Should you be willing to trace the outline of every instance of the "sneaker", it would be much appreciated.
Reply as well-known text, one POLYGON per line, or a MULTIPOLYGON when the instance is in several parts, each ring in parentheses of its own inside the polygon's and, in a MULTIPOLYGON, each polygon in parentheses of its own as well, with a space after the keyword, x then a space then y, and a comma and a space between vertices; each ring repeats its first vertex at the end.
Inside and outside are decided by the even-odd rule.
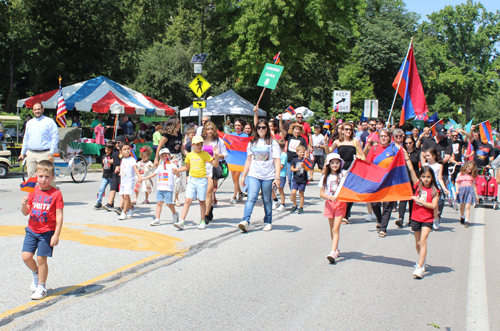
POLYGON ((419 266, 417 265, 413 273, 413 277, 417 279, 419 279, 423 278, 423 269, 419 266))
POLYGON ((414 266, 416 268, 421 268, 423 274, 424 273, 425 273, 426 270, 425 261, 423 267, 419 267, 417 262, 414 266))
POLYGON ((94 209, 101 209, 102 207, 102 203, 99 202, 98 201, 94 207, 94 209))
POLYGON ((127 218, 127 214, 123 213, 121 213, 118 219, 121 220, 126 220, 127 218))
POLYGON ((243 232, 247 232, 249 227, 249 223, 246 221, 241 221, 238 226, 242 231, 243 232))
POLYGON ((338 257, 340 252, 338 248, 337 248, 335 252, 334 251, 334 256, 336 260, 338 257))
POLYGON ((174 226, 180 230, 184 230, 185 226, 184 221, 182 221, 174 223, 174 226))
POLYGON ((299 207, 296 206, 292 207, 290 214, 291 213, 293 213, 297 211, 298 208, 299 207))
POLYGON ((147 199, 146 199, 141 203, 144 204, 149 204, 149 200, 147 199))
POLYGON ((403 226, 403 221, 402 219, 398 219, 395 223, 397 227, 398 226, 400 228, 404 227, 403 226))
POLYGON ((102 206, 102 208, 108 211, 112 211, 114 209, 113 205, 112 205, 108 203, 107 204, 102 206))
POLYGON ((179 213, 175 213, 174 215, 173 213, 173 221, 174 223, 178 223, 179 221, 179 213))
POLYGON ((156 219, 149 224, 152 226, 157 226, 161 225, 161 223, 159 219, 156 219))
POLYGON ((263 229, 263 231, 271 231, 272 229, 272 224, 270 223, 266 223, 266 224, 263 229))
POLYGON ((235 204, 239 201, 234 197, 232 199, 231 197, 230 204, 235 204))
POLYGON ((298 208, 298 214, 303 214, 304 212, 303 208, 298 208))
POLYGON ((238 195, 237 201, 239 202, 243 201, 244 195, 243 191, 242 193, 241 191, 238 195))
POLYGON ((276 210, 281 204, 279 201, 275 201, 272 206, 272 210, 276 210))
POLYGON ((365 222, 369 222, 372 221, 372 215, 371 214, 367 214, 365 218, 365 222))
POLYGON ((460 217, 460 224, 464 224, 465 222, 465 217, 460 217))
POLYGON ((285 210, 285 206, 282 204, 280 204, 280 206, 276 208, 276 211, 281 212, 283 212, 285 210))
POLYGON ((464 222, 464 227, 467 228, 469 227, 469 222, 467 221, 464 222))
POLYGON ((36 300, 40 300, 46 297, 47 296, 47 292, 46 288, 42 287, 43 286, 38 286, 33 294, 32 293, 31 299, 36 300))
POLYGON ((112 211, 113 211, 119 215, 123 214, 122 213, 122 209, 119 207, 115 207, 117 208, 113 208, 112 211))
POLYGON ((202 230, 206 229, 206 223, 203 219, 202 221, 200 221, 198 228, 198 229, 202 230))
POLYGON ((134 215, 134 210, 129 210, 127 213, 127 218, 132 218, 134 215))
POLYGON ((335 254, 336 253, 332 252, 327 256, 328 261, 332 264, 335 264, 335 254))
POLYGON ((30 286, 30 290, 33 292, 35 292, 37 288, 37 283, 36 285, 34 281, 33 280, 30 286))
POLYGON ((440 226, 440 224, 439 219, 434 219, 433 222, 433 228, 434 230, 438 230, 440 226))

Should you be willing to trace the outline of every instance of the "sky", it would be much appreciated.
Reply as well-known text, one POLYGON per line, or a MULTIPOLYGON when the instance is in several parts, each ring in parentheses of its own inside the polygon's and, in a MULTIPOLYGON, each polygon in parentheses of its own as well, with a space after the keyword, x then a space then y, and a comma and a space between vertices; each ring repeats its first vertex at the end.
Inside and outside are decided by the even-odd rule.
MULTIPOLYGON (((415 12, 421 15, 421 20, 427 20, 426 14, 427 15, 442 9, 448 5, 454 6, 462 3, 466 3, 466 0, 427 0, 405 0, 407 9, 411 11, 415 12)), ((500 9, 500 0, 483 0, 474 2, 481 2, 488 12, 495 12, 500 9)))

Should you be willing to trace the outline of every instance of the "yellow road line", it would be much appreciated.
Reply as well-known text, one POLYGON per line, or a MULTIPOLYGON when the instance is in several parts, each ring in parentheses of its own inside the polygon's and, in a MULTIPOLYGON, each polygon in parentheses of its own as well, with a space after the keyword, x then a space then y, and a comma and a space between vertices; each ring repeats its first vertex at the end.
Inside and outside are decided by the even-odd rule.
POLYGON ((0 314, 0 320, 33 307, 39 304, 49 301, 55 297, 60 296, 80 288, 84 287, 108 277, 115 275, 121 272, 135 267, 146 262, 153 260, 161 256, 164 256, 164 254, 159 253, 146 258, 135 262, 123 267, 119 268, 115 270, 101 275, 89 280, 83 282, 77 285, 66 288, 57 292, 51 294, 42 300, 32 301, 28 303, 9 310, 5 312, 0 314))

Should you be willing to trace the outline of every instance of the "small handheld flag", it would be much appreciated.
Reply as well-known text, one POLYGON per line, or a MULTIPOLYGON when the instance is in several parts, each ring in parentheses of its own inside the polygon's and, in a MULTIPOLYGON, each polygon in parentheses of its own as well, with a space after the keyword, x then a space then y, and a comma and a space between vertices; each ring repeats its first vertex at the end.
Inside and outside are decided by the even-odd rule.
POLYGON ((293 115, 297 114, 296 113, 293 107, 290 105, 286 110, 289 114, 293 116, 293 115))
POLYGON ((312 169, 312 165, 310 160, 306 158, 304 158, 303 163, 307 171, 310 171, 312 169))
POLYGON ((490 123, 489 121, 485 121, 479 125, 480 134, 481 140, 484 144, 488 143, 493 144, 493 136, 490 123))
POLYGON ((67 113, 65 102, 62 90, 61 83, 62 78, 60 76, 59 79, 59 93, 57 107, 56 116, 56 120, 59 125, 64 128, 68 127, 67 126, 66 118, 65 114, 67 113))
POLYGON ((340 108, 340 106, 339 105, 335 105, 332 111, 334 113, 338 113, 340 108))
POLYGON ((273 57, 274 64, 279 64, 281 60, 280 59, 280 53, 282 52, 280 52, 273 57))
POLYGON ((323 127, 324 129, 329 130, 331 126, 331 122, 333 121, 329 120, 325 120, 323 127))
POLYGON ((34 192, 35 187, 37 183, 37 177, 36 175, 34 176, 29 178, 25 181, 20 184, 20 187, 21 191, 27 192, 30 193, 34 192))

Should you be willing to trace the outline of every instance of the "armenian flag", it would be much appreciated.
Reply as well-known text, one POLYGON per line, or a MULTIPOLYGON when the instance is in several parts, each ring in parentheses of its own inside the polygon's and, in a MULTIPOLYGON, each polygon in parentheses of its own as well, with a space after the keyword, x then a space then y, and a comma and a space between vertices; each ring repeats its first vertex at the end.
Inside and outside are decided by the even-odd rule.
POLYGON ((30 193, 34 192, 35 187, 37 183, 37 177, 36 175, 34 176, 29 178, 25 181, 20 184, 20 187, 21 191, 27 192, 30 193))
POLYGON ((465 155, 470 155, 472 156, 468 157, 466 157, 465 161, 473 161, 474 156, 470 154, 474 153, 473 152, 473 148, 470 140, 468 140, 468 144, 465 155))
POLYGON ((240 137, 223 133, 219 131, 218 134, 222 138, 227 150, 228 156, 226 160, 228 166, 228 170, 232 171, 243 172, 245 164, 247 157, 247 147, 252 137, 240 137))
POLYGON ((286 113, 287 111, 291 116, 292 114, 292 116, 296 114, 296 113, 293 107, 291 105, 286 109, 286 113))
POLYGON ((440 120, 436 122, 436 123, 431 126, 432 134, 432 136, 435 136, 436 134, 435 130, 436 131, 435 125, 436 126, 438 124, 444 124, 443 119, 440 119, 440 120))
POLYGON ((407 171, 405 158, 402 150, 400 148, 394 157, 390 165, 386 168, 380 166, 360 159, 355 159, 351 166, 348 173, 342 180, 335 194, 339 201, 352 202, 386 202, 402 200, 410 200, 413 194, 407 171))
POLYGON ((332 111, 334 113, 338 113, 340 108, 340 106, 339 105, 335 105, 332 111))
MULTIPOLYGON (((384 168, 388 168, 391 164, 394 158, 398 152, 399 151, 397 147, 396 147, 394 143, 391 143, 390 145, 386 147, 384 151, 377 156, 374 160, 373 163, 379 166, 384 168)), ((383 148, 379 146, 378 146, 377 148, 383 148)))
POLYGON ((401 112, 400 123, 401 127, 405 121, 415 117, 415 116, 427 113, 428 109, 423 89, 418 72, 413 50, 413 46, 411 42, 407 57, 404 60, 395 79, 392 84, 395 89, 397 89, 397 93, 403 98, 403 107, 401 112))
POLYGON ((303 163, 307 171, 310 171, 312 169, 312 165, 311 161, 307 158, 304 158, 303 163))
POLYGON ((280 57, 280 53, 282 52, 280 52, 273 57, 274 64, 279 64, 280 60, 281 62, 280 57))
POLYGON ((479 128, 481 140, 484 144, 489 143, 493 145, 493 136, 491 126, 489 121, 486 121, 479 124, 479 128))
POLYGON ((329 120, 325 120, 323 127, 324 129, 329 130, 331 126, 331 122, 333 121, 329 120))

